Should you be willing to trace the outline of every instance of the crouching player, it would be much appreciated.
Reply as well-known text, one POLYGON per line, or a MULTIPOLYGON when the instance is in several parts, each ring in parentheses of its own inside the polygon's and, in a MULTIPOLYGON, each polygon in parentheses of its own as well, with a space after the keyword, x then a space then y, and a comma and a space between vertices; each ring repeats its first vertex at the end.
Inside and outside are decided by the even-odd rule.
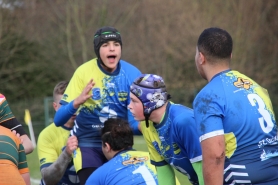
POLYGON ((127 121, 117 118, 109 118, 104 124, 104 126, 101 131, 102 146, 102 150, 104 154, 109 161, 100 167, 90 176, 86 182, 86 185, 106 185, 110 184, 117 185, 123 185, 139 184, 154 185, 158 184, 156 172, 155 168, 150 162, 149 155, 147 152, 137 151, 132 148, 133 144, 133 133, 127 121))

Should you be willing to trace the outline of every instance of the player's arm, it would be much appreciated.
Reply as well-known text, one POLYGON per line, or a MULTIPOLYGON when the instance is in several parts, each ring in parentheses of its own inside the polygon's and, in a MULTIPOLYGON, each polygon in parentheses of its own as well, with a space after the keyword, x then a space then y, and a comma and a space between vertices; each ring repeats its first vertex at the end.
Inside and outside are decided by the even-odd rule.
POLYGON ((197 161, 199 162, 192 163, 192 165, 198 177, 199 185, 204 185, 203 173, 202 168, 202 161, 197 161))
POLYGON ((58 183, 60 181, 64 174, 68 166, 68 165, 72 160, 72 155, 73 151, 77 148, 78 144, 78 140, 77 140, 76 136, 72 136, 68 138, 67 145, 66 147, 56 161, 49 166, 41 169, 41 172, 44 183, 48 185, 54 185, 58 183))
MULTIPOLYGON (((18 155, 18 168, 19 172, 24 180, 26 185, 30 185, 31 184, 30 179, 30 175, 28 166, 26 156, 26 154, 23 149, 23 145, 21 144, 19 144, 18 155)), ((19 139, 18 142, 20 142, 19 139)))
POLYGON ((93 79, 91 79, 82 92, 78 97, 69 103, 61 106, 54 116, 54 122, 56 126, 60 126, 64 125, 77 110, 79 107, 81 105, 87 101, 92 96, 90 93, 95 83, 94 84, 93 79))
POLYGON ((176 185, 176 180, 174 171, 172 167, 168 164, 161 166, 156 166, 158 181, 159 185, 176 185))
POLYGON ((203 169, 204 181, 206 185, 222 185, 223 183, 223 176, 225 157, 225 140, 224 135, 218 135, 201 141, 201 143, 203 154, 203 169))
POLYGON ((184 116, 184 115, 180 117, 181 119, 177 119, 180 118, 176 116, 176 120, 178 120, 175 125, 176 127, 175 132, 176 130, 177 134, 180 138, 181 142, 184 146, 187 152, 187 157, 189 158, 192 165, 198 177, 198 179, 199 185, 204 185, 203 173, 202 168, 202 152, 200 143, 198 135, 196 132, 196 129, 195 120, 193 116, 184 116), (188 123, 185 126, 184 123, 188 123))
POLYGON ((9 129, 18 137, 19 137, 24 148, 25 153, 27 154, 31 153, 34 149, 34 147, 30 139, 26 133, 22 126, 18 121, 16 118, 11 118, 13 119, 10 119, 1 123, 1 126, 3 126, 9 129))
POLYGON ((21 175, 24 180, 26 185, 31 185, 30 178, 30 173, 29 172, 27 173, 21 174, 21 175))

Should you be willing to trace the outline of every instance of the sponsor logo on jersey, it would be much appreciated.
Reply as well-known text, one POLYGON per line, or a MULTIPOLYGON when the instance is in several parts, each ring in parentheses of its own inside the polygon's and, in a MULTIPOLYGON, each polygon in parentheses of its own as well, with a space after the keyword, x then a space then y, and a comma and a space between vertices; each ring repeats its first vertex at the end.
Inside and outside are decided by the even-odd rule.
POLYGON ((66 95, 65 93, 62 98, 64 100, 66 100, 68 97, 67 93, 66 95))
POLYGON ((181 153, 181 149, 179 147, 177 143, 173 143, 173 147, 174 153, 175 155, 179 155, 181 153))
POLYGON ((97 100, 101 99, 101 95, 100 88, 93 88, 92 91, 92 98, 93 100, 97 100))
POLYGON ((129 159, 125 161, 123 161, 123 165, 128 165, 135 164, 147 161, 148 159, 148 157, 146 156, 142 156, 144 157, 132 157, 129 159))
POLYGON ((249 89, 252 84, 253 86, 253 83, 248 79, 244 79, 240 77, 237 79, 238 80, 234 82, 234 86, 238 87, 239 88, 243 88, 247 90, 249 89))
POLYGON ((44 164, 46 160, 47 159, 44 158, 40 159, 40 164, 44 164))
POLYGON ((128 93, 126 92, 119 92, 118 95, 120 101, 125 101, 127 99, 128 93))

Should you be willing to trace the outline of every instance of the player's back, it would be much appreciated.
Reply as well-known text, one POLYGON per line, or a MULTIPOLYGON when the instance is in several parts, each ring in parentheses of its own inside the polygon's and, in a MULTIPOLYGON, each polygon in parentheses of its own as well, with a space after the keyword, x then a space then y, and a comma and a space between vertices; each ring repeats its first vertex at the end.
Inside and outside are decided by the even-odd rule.
POLYGON ((259 184, 261 183, 265 185, 278 184, 278 178, 275 174, 278 170, 278 151, 277 128, 273 110, 269 96, 267 91, 250 78, 236 71, 225 71, 215 76, 198 95, 193 104, 203 104, 204 109, 194 110, 199 114, 195 116, 197 123, 202 122, 202 130, 201 138, 211 135, 218 135, 215 133, 223 131, 225 135, 226 149, 226 158, 224 170, 224 178, 227 183, 233 180, 241 180, 245 183, 259 184), (222 125, 216 123, 218 119, 221 119, 222 125), (201 118, 204 120, 197 120, 201 118))
POLYGON ((120 152, 109 161, 102 166, 97 169, 89 178, 86 183, 88 185, 92 184, 97 185, 105 184, 106 185, 138 185, 136 184, 145 185, 154 185, 158 184, 156 171, 154 166, 150 164, 149 154, 146 152, 130 150, 120 152))
POLYGON ((0 180, 0 184, 3 185, 24 185, 25 183, 21 175, 21 173, 25 173, 29 172, 27 165, 26 157, 23 146, 20 144, 20 140, 8 129, 4 127, 0 126, 0 180))

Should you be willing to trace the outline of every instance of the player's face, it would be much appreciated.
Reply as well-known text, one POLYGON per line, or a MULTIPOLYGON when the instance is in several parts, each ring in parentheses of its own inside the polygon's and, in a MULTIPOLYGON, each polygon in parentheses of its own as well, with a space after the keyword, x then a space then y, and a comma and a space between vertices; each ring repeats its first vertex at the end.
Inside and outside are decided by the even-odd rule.
POLYGON ((205 78, 205 76, 202 68, 201 61, 202 63, 201 59, 202 61, 202 56, 201 51, 200 53, 197 46, 196 48, 195 61, 196 67, 200 75, 204 78, 205 78))
POLYGON ((106 66, 103 66, 105 70, 109 71, 107 72, 112 72, 116 70, 117 66, 118 63, 121 57, 121 46, 119 42, 113 41, 109 41, 106 43, 102 44, 99 51, 101 60, 102 60, 105 65, 106 66))
POLYGON ((145 117, 143 111, 143 105, 141 101, 132 93, 130 93, 130 105, 129 103, 128 108, 131 112, 135 119, 136 120, 140 121, 145 120, 145 117))

